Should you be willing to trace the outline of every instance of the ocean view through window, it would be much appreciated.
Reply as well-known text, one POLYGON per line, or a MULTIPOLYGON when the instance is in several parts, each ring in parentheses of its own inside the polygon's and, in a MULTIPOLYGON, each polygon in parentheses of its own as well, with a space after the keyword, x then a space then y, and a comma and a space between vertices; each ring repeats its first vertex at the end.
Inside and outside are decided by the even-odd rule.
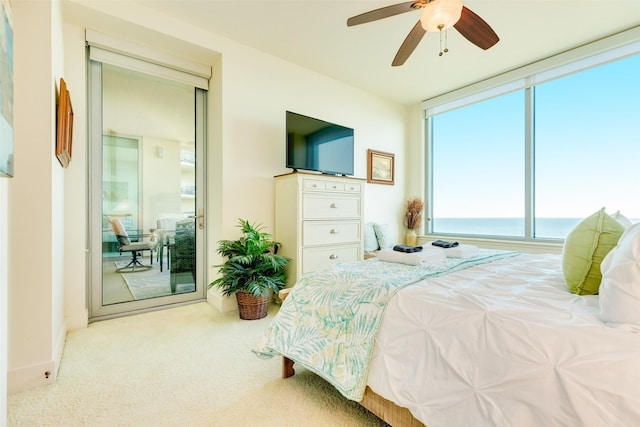
POLYGON ((636 173, 640 150, 640 121, 636 118, 640 107, 640 86, 636 81, 640 71, 640 56, 637 52, 614 61, 610 61, 536 84, 523 84, 514 89, 502 92, 450 109, 443 109, 426 117, 427 141, 427 201, 428 211, 427 234, 448 234, 526 239, 563 239, 579 221, 604 207, 610 215, 618 211, 633 222, 640 222, 640 174, 636 173))
MULTIPOLYGON (((450 234, 457 234, 507 236, 519 237, 524 236, 524 218, 433 218, 434 226, 439 233, 450 234)), ((576 226, 583 218, 536 218, 535 235, 550 238, 564 238, 572 228, 576 226)), ((640 222, 638 218, 630 218, 631 223, 640 222)))

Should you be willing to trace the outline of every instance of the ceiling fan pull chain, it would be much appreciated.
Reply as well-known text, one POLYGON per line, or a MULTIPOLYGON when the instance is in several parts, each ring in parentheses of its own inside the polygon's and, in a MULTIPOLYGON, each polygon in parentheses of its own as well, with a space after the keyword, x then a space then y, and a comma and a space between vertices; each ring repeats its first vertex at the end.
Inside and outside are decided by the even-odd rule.
POLYGON ((447 53, 448 51, 448 29, 446 29, 445 32, 445 46, 444 53, 447 53))
POLYGON ((440 42, 440 49, 439 56, 442 56, 443 54, 448 52, 448 28, 444 28, 444 24, 439 24, 438 26, 440 42), (444 50, 442 47, 443 44, 442 39, 443 30, 444 29, 445 39, 444 46, 444 50))

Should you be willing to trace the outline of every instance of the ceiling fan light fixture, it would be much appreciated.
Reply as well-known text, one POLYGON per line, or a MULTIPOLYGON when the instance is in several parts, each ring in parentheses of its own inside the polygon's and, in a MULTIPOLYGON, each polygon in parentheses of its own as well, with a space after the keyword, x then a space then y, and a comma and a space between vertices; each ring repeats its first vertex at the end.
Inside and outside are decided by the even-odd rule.
POLYGON ((432 0, 424 5, 420 18, 421 24, 424 30, 428 32, 438 32, 450 28, 457 23, 461 16, 463 5, 462 0, 432 0))
POLYGON ((438 32, 440 39, 440 56, 448 52, 447 43, 449 28, 453 27, 467 40, 481 49, 486 50, 490 48, 498 42, 499 38, 495 32, 484 20, 462 4, 462 0, 411 0, 376 9, 348 18, 347 27, 366 23, 417 10, 422 9, 420 19, 416 22, 396 53, 391 65, 395 67, 403 65, 418 45, 427 32, 438 32))

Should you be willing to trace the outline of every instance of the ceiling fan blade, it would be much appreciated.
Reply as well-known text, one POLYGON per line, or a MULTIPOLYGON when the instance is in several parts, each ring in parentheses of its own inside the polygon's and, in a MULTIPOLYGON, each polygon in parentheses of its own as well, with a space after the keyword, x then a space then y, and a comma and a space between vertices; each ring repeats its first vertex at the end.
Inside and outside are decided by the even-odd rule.
POLYGON ((458 32, 459 32, 472 43, 485 50, 490 48, 498 42, 499 38, 493 30, 483 19, 466 7, 463 6, 461 17, 454 26, 458 32))
POLYGON ((397 53, 392 63, 392 66, 399 66, 404 64, 404 63, 415 49, 423 37, 426 32, 422 26, 420 19, 412 29, 402 44, 397 53))
POLYGON ((421 3, 421 0, 413 0, 377 9, 358 15, 352 17, 347 20, 347 25, 352 26, 362 24, 396 15, 414 10, 412 7, 414 3, 421 3))

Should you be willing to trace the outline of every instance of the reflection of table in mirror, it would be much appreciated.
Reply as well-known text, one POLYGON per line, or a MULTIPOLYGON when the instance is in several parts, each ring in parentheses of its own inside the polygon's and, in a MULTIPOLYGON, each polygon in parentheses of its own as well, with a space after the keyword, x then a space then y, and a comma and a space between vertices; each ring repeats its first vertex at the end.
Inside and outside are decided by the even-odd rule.
POLYGON ((178 275, 182 274, 184 276, 195 283, 196 269, 196 258, 195 253, 196 249, 195 240, 195 219, 191 218, 176 223, 176 229, 174 235, 169 239, 167 248, 169 252, 168 261, 169 268, 171 272, 170 277, 170 284, 173 292, 178 280, 178 275))
POLYGON ((157 251, 157 258, 160 266, 160 270, 162 273, 164 266, 164 255, 165 247, 167 252, 166 256, 167 260, 167 268, 169 268, 170 256, 170 245, 174 243, 175 230, 162 230, 158 229, 160 230, 155 230, 157 235, 158 242, 157 251))

